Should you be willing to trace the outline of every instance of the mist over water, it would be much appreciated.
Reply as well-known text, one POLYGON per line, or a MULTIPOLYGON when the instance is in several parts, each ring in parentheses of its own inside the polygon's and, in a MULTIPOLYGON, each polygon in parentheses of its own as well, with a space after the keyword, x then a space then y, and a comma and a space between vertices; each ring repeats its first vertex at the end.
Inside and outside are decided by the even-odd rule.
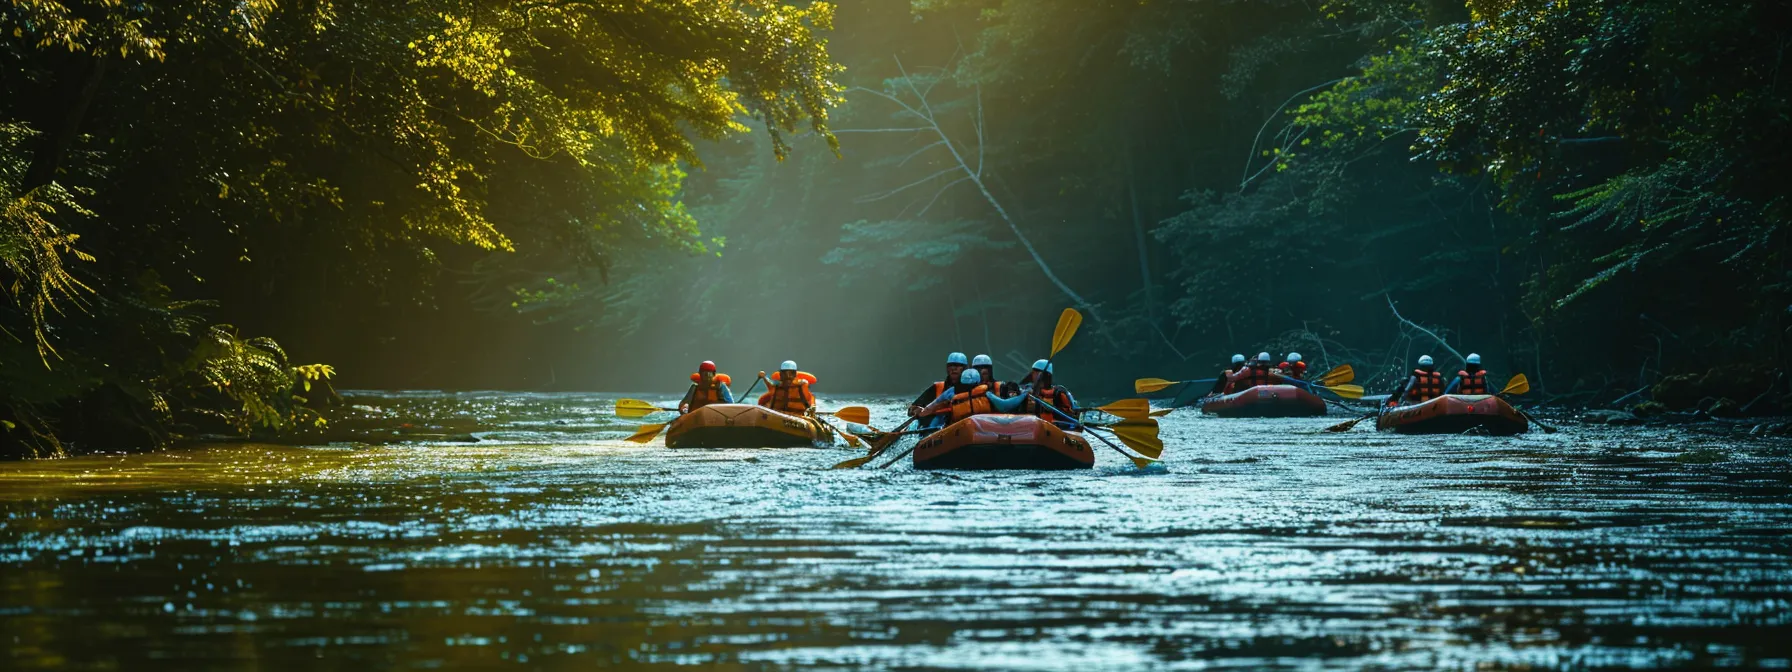
MULTIPOLYGON (((905 461, 887 470, 826 471, 851 449, 681 451, 618 442, 635 424, 610 415, 611 395, 357 394, 352 401, 405 417, 480 418, 479 444, 198 447, 164 453, 0 464, 0 623, 7 669, 348 666, 369 669, 508 664, 541 669, 691 665, 772 668, 1136 669, 1143 667, 1450 669, 1784 666, 1792 584, 1792 487, 1784 443, 1733 441, 1695 430, 1576 427, 1507 439, 1318 433, 1337 418, 1259 421, 1210 419, 1183 409, 1163 419, 1167 469, 1141 472, 1104 450, 1093 472, 915 472, 905 461), (1721 451, 1727 461, 1687 463, 1688 448, 1721 451)), ((903 399, 834 398, 831 405, 870 401, 878 427, 896 425, 903 399)))

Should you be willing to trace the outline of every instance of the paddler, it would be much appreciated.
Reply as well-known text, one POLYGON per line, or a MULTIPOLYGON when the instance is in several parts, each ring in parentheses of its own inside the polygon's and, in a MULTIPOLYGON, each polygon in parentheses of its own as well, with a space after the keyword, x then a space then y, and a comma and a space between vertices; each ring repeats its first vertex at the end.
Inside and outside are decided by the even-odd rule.
MULTIPOLYGON (((796 362, 790 360, 782 362, 775 376, 766 379, 769 390, 758 398, 758 405, 790 415, 803 415, 816 407, 816 401, 809 387, 815 380, 812 375, 799 373, 796 362)), ((760 376, 764 377, 764 372, 760 372, 760 376)))
POLYGON ((725 374, 717 374, 717 364, 707 360, 700 363, 698 371, 691 376, 693 384, 681 401, 678 407, 681 414, 697 410, 707 405, 719 403, 735 403, 730 387, 731 379, 725 374))
POLYGON ((964 370, 960 375, 958 383, 951 387, 949 393, 944 394, 926 407, 922 412, 942 418, 941 426, 947 426, 975 415, 996 413, 1008 414, 1017 412, 1026 400, 1023 396, 1004 398, 993 396, 988 386, 983 384, 981 375, 975 368, 964 370))
POLYGON ((1289 352, 1285 360, 1276 367, 1275 372, 1285 378, 1296 380, 1304 380, 1308 365, 1303 361, 1299 352, 1289 352))
POLYGON ((1399 405, 1404 401, 1411 404, 1423 403, 1443 394, 1444 382, 1441 374, 1436 370, 1433 358, 1429 355, 1423 355, 1418 360, 1418 366, 1403 385, 1394 393, 1390 395, 1387 403, 1389 407, 1399 405))
POLYGON ((1058 424, 1065 428, 1074 428, 1077 424, 1065 418, 1080 420, 1080 415, 1075 409, 1075 401, 1070 392, 1062 386, 1055 385, 1052 372, 1053 366, 1049 360, 1040 359, 1033 364, 1031 375, 1032 385, 1028 395, 1019 398, 1027 400, 1021 413, 1035 415, 1058 424), (1054 412, 1041 403, 1041 400, 1060 411, 1063 415, 1054 412))
POLYGON ((1230 381, 1230 376, 1246 367, 1246 357, 1242 354, 1233 354, 1230 366, 1222 369, 1208 395, 1212 396, 1225 393, 1230 381))
MULTIPOLYGON (((945 393, 946 389, 957 384, 963 371, 969 367, 969 361, 963 352, 953 352, 948 355, 946 362, 946 378, 931 384, 912 403, 907 412, 910 417, 921 415, 923 410, 945 393)), ((942 418, 933 417, 922 423, 923 428, 936 427, 942 418)))
POLYGON ((980 377, 984 384, 990 387, 990 394, 1004 398, 1017 395, 1019 387, 1017 383, 1000 381, 993 371, 993 361, 991 357, 985 354, 981 354, 974 357, 971 361, 971 368, 979 372, 980 377))
POLYGON ((1228 375, 1226 379, 1228 383, 1226 390, 1228 394, 1246 390, 1258 386, 1275 385, 1279 377, 1272 370, 1272 359, 1268 352, 1262 352, 1245 367, 1228 375))
POLYGON ((1470 353, 1465 359, 1464 369, 1458 371, 1455 378, 1446 390, 1444 394, 1483 395, 1489 394, 1486 377, 1486 371, 1482 367, 1482 357, 1477 353, 1470 353))

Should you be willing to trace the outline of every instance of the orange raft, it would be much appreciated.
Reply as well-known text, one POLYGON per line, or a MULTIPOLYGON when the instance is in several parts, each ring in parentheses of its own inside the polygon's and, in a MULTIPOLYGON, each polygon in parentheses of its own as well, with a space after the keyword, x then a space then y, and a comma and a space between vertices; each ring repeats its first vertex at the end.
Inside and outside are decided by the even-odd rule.
POLYGON ((1246 418, 1323 416, 1327 413, 1326 401, 1308 391, 1296 385, 1263 385, 1208 400, 1202 407, 1202 413, 1226 417, 1246 418))
POLYGON ((1377 421, 1378 430, 1389 430, 1409 434, 1455 434, 1480 429, 1491 435, 1505 436, 1523 433, 1528 430, 1528 421, 1504 400, 1493 395, 1445 395, 1421 403, 1393 408, 1382 414, 1377 421))
POLYGON ((918 469, 998 470, 1003 469, 1047 470, 1088 469, 1094 466, 1094 455, 1088 440, 1079 434, 1066 431, 1034 415, 985 414, 967 418, 923 438, 913 452, 913 465, 918 469))
POLYGON ((833 444, 835 434, 829 426, 815 419, 790 415, 749 404, 711 404, 676 418, 667 428, 666 445, 671 448, 750 448, 773 447, 824 447, 833 444))

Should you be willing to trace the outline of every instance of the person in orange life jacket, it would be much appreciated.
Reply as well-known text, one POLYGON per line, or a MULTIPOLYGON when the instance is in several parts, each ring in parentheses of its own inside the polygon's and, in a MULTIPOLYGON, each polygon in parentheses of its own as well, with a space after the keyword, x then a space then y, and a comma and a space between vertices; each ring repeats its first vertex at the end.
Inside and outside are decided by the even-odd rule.
POLYGON ((681 414, 690 412, 711 404, 722 403, 735 403, 729 386, 731 379, 725 374, 718 374, 716 363, 706 360, 699 365, 697 373, 692 374, 693 384, 681 401, 678 407, 681 414))
MULTIPOLYGON (((969 361, 962 352, 953 352, 948 355, 946 363, 946 377, 929 385, 911 404, 907 412, 910 417, 921 415, 923 410, 945 392, 947 388, 957 384, 963 371, 969 367, 969 361)), ((921 428, 936 427, 944 418, 934 416, 922 421, 921 428)))
POLYGON ((1486 372, 1481 365, 1482 361, 1480 355, 1476 353, 1470 353, 1465 359, 1465 367, 1458 372, 1444 393, 1448 394, 1481 395, 1489 394, 1486 378, 1486 372))
POLYGON ((1404 401, 1415 404, 1424 402, 1442 395, 1444 388, 1442 374, 1436 371, 1433 358, 1427 354, 1418 359, 1418 368, 1413 371, 1404 385, 1389 397, 1387 405, 1392 406, 1400 405, 1404 401))
POLYGON ((1275 372, 1283 377, 1296 380, 1304 380, 1307 369, 1307 365, 1302 359, 1301 355, 1296 352, 1292 352, 1287 355, 1287 359, 1276 367, 1275 372))
POLYGON ((1030 385, 1023 390, 1026 394, 1015 398, 1024 399, 1026 403, 1021 412, 1025 414, 1035 415, 1058 424, 1065 428, 1074 428, 1078 424, 1071 420, 1080 420, 1080 414, 1075 409, 1075 400, 1066 388, 1054 384, 1053 375, 1053 365, 1047 360, 1042 359, 1035 362, 1030 373, 1030 385), (1060 415, 1045 407, 1039 400, 1045 401, 1064 414, 1060 415))
POLYGON ((988 386, 984 385, 980 374, 974 369, 967 369, 960 374, 959 382, 926 407, 922 412, 943 418, 942 426, 957 422, 974 415, 995 413, 1010 414, 1020 409, 1026 398, 1021 396, 1003 398, 992 395, 988 386))
POLYGON ((1018 383, 1000 381, 993 372, 993 359, 987 355, 981 354, 972 359, 971 367, 979 372, 980 377, 984 384, 988 386, 992 395, 1000 397, 1010 397, 1018 394, 1018 383))
POLYGON ((1247 366, 1227 376, 1228 384, 1227 393, 1233 393, 1259 386, 1277 384, 1279 377, 1271 371, 1272 360, 1268 352, 1262 352, 1247 366))
POLYGON ((1216 379, 1213 388, 1209 391, 1209 396, 1224 394, 1230 382, 1230 376, 1246 366, 1246 357, 1242 354, 1234 354, 1231 359, 1231 365, 1223 369, 1216 379))
POLYGON ((778 372, 773 377, 767 378, 767 386, 772 389, 758 397, 758 405, 791 415, 804 415, 816 407, 816 400, 809 388, 812 378, 800 376, 795 361, 787 360, 781 364, 778 372))

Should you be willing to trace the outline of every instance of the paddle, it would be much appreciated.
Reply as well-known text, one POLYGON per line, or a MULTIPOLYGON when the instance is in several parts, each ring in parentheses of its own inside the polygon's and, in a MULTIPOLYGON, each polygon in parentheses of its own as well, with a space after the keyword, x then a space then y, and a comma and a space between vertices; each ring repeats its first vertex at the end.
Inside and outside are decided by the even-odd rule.
MULTIPOLYGON (((1526 375, 1519 373, 1509 380, 1505 388, 1497 396, 1511 395, 1520 395, 1529 391, 1530 387, 1526 375)), ((1528 421, 1536 425, 1546 433, 1552 434, 1558 432, 1558 430, 1538 420, 1533 416, 1522 409, 1513 406, 1513 409, 1528 421)))
POLYGON ((1146 418, 1152 411, 1148 400, 1140 398, 1116 401, 1106 405, 1092 408, 1079 409, 1079 411, 1087 411, 1091 410, 1098 411, 1126 419, 1133 420, 1146 418))
POLYGON ((1324 390, 1329 391, 1344 399, 1361 399, 1364 395, 1365 391, 1363 387, 1351 384, 1344 384, 1332 386, 1296 379, 1286 379, 1289 383, 1306 387, 1311 390, 1324 390))
POLYGON ((678 409, 659 407, 645 401, 633 399, 621 399, 616 402, 615 412, 618 417, 627 418, 638 418, 657 412, 674 412, 678 409))
POLYGON ((884 434, 871 442, 871 450, 863 457, 846 460, 835 465, 830 469, 847 469, 856 468, 874 460, 900 439, 903 435, 916 432, 905 432, 904 429, 922 417, 918 414, 911 417, 892 431, 884 434))
MULTIPOLYGON (((1161 441, 1157 437, 1157 421, 1147 418, 1142 420, 1124 420, 1116 426, 1124 425, 1134 428, 1150 428, 1129 431, 1127 436, 1122 436, 1119 430, 1110 429, 1116 436, 1142 454, 1151 454, 1147 457, 1133 456, 1095 432, 1091 431, 1086 433, 1131 460, 1140 469, 1147 468, 1150 464, 1160 461, 1154 458, 1161 455, 1163 449, 1161 441), (1141 445, 1136 446, 1131 441, 1139 441, 1141 445)), ((1084 424, 1055 407, 1051 403, 1032 395, 1027 395, 1037 404, 1080 428, 1087 429, 1095 429, 1099 427, 1084 424)))
POLYGON ((1163 408, 1161 409, 1154 409, 1149 412, 1149 417, 1162 417, 1171 413, 1175 408, 1163 408))
POLYGON ((835 411, 815 411, 819 415, 832 415, 844 422, 859 424, 868 424, 870 417, 870 412, 868 408, 863 406, 848 406, 835 411))

